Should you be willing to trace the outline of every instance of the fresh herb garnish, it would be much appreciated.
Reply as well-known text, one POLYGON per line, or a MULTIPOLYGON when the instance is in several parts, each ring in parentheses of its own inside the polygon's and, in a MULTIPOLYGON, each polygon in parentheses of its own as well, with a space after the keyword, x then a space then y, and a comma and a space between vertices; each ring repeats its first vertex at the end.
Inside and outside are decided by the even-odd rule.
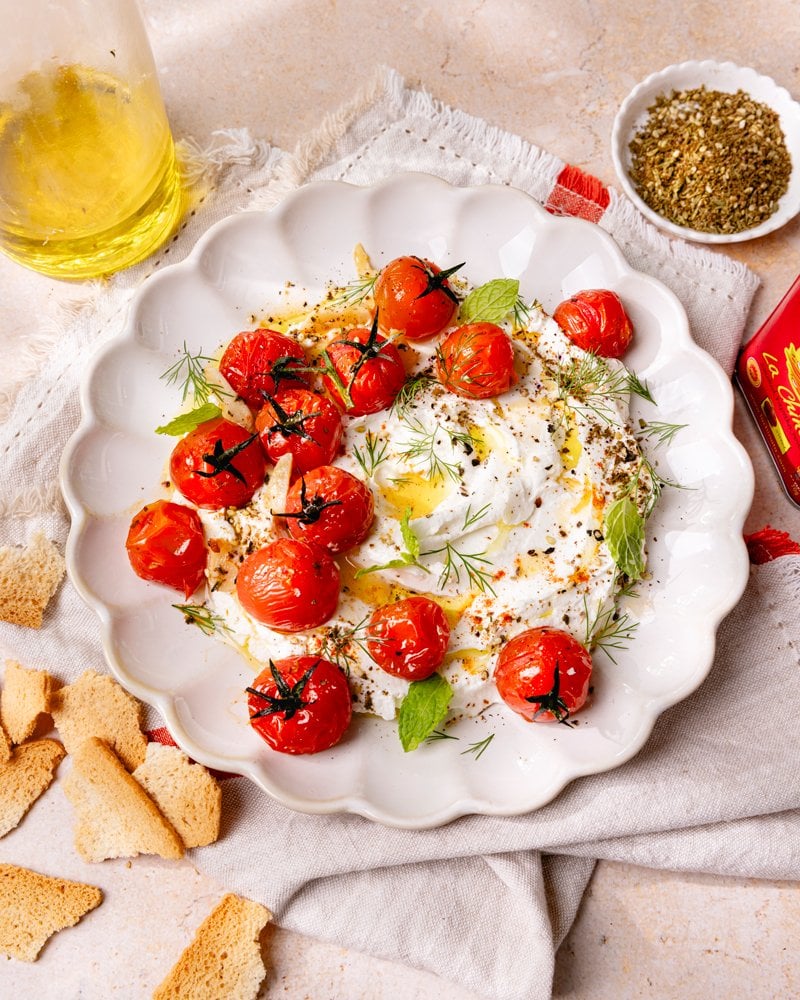
POLYGON ((172 607, 180 611, 187 624, 195 624, 205 635, 212 635, 217 632, 230 630, 222 618, 203 605, 183 604, 173 604, 172 607))
POLYGON ((412 509, 407 507, 400 522, 401 534, 405 548, 400 557, 390 560, 383 564, 378 564, 359 569, 355 575, 356 579, 368 574, 385 569, 398 568, 409 566, 416 566, 428 573, 428 569, 419 563, 420 551, 420 542, 410 525, 412 509))
POLYGON ((449 734, 442 730, 434 730, 430 735, 425 738, 425 743, 430 743, 445 740, 451 740, 458 741, 459 737, 449 734))
POLYGON ((353 455, 367 478, 373 477, 376 469, 386 459, 388 448, 388 442, 382 441, 369 429, 366 433, 363 452, 356 444, 353 448, 353 455))
POLYGON ((494 732, 484 739, 471 744, 463 751, 461 751, 461 755, 469 753, 474 754, 475 760, 479 759, 488 747, 494 738, 494 732))
POLYGON ((156 428, 155 433, 172 436, 182 436, 195 429, 202 423, 220 416, 222 412, 218 406, 210 402, 206 402, 190 411, 179 415, 166 424, 156 428))
POLYGON ((557 367, 550 372, 556 383, 560 400, 578 412, 591 413, 606 423, 614 422, 615 413, 609 404, 610 400, 623 398, 630 394, 636 395, 652 403, 656 403, 647 385, 634 373, 622 367, 611 369, 601 357, 586 351, 580 358, 570 359, 569 363, 557 367))
POLYGON ((482 519, 491 507, 491 503, 487 503, 473 514, 471 505, 469 505, 465 514, 462 530, 466 531, 482 519))
POLYGON ((645 519, 630 496, 626 495, 612 502, 606 511, 604 531, 606 543, 613 560, 622 572, 632 581, 638 580, 644 571, 645 565, 643 550, 645 531, 645 519))
POLYGON ((422 422, 417 419, 406 418, 405 423, 410 428, 412 436, 398 453, 402 457, 421 463, 425 468, 425 475, 429 480, 448 477, 455 482, 460 482, 462 471, 459 463, 446 460, 436 451, 442 441, 442 435, 447 436, 452 446, 457 442, 471 450, 475 448, 475 439, 469 432, 455 431, 443 427, 437 423, 432 430, 427 429, 422 422))
POLYGON ((413 751, 434 732, 446 716, 453 691, 449 682, 440 675, 436 673, 421 681, 412 681, 400 706, 398 714, 398 732, 401 744, 405 752, 413 751))
POLYGON ((353 306, 360 303, 373 293, 375 284, 380 272, 376 273, 356 279, 347 283, 344 287, 340 288, 336 295, 330 298, 327 304, 331 306, 353 306))
POLYGON ((317 660, 291 687, 270 658, 269 668, 278 690, 278 697, 270 696, 256 688, 246 687, 246 692, 255 696, 266 702, 266 706, 250 716, 251 721, 283 711, 286 722, 290 720, 296 712, 305 707, 307 703, 302 700, 302 695, 306 686, 314 671, 321 661, 317 660))
POLYGON ((442 547, 422 553, 424 556, 444 554, 444 566, 437 582, 440 588, 444 588, 452 577, 455 583, 460 583, 462 570, 466 573, 469 583, 481 592, 488 592, 496 596, 496 593, 491 584, 493 574, 481 567, 485 565, 491 567, 491 561, 487 558, 484 551, 473 553, 461 552, 448 542, 442 547))
POLYGON ((584 597, 584 607, 586 614, 586 630, 584 644, 590 650, 597 648, 602 649, 615 664, 617 662, 611 650, 620 650, 625 649, 628 643, 632 640, 638 626, 638 622, 633 621, 627 612, 622 612, 613 606, 604 610, 601 603, 594 616, 590 616, 585 596, 584 597))
POLYGON ((560 683, 558 662, 555 663, 553 685, 550 691, 545 694, 528 697, 524 700, 539 706, 532 717, 531 721, 535 720, 538 716, 546 712, 550 712, 558 723, 571 727, 575 724, 569 721, 570 710, 559 694, 559 687, 560 683))
POLYGON ((658 444, 670 444, 678 432, 689 425, 685 424, 678 424, 656 421, 646 421, 643 425, 639 433, 640 438, 656 438, 658 444))
POLYGON ((356 645, 366 655, 372 659, 367 642, 382 642, 387 641, 370 634, 370 624, 371 615, 367 614, 355 625, 348 627, 342 625, 330 626, 321 644, 320 653, 323 657, 335 663, 349 676, 350 670, 350 664, 356 659, 351 646, 356 645))
POLYGON ((401 388, 391 407, 391 412, 401 419, 405 418, 408 411, 415 402, 419 394, 430 385, 434 384, 436 381, 431 375, 421 372, 408 377, 401 388))
POLYGON ((231 396, 232 394, 208 379, 205 373, 205 368, 208 363, 214 362, 214 358, 204 355, 201 347, 195 355, 189 349, 184 340, 180 359, 159 376, 170 385, 181 385, 183 403, 191 393, 198 406, 206 403, 211 395, 222 396, 231 396))
POLYGON ((490 281, 472 290, 462 302, 459 312, 459 322, 463 324, 481 322, 499 324, 511 313, 516 311, 519 301, 519 280, 509 278, 499 278, 490 281))

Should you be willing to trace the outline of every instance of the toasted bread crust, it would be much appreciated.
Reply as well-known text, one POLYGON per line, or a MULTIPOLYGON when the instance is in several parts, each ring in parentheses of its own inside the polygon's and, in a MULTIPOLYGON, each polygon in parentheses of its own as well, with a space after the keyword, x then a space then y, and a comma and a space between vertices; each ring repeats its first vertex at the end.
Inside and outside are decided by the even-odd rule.
POLYGON ((65 755, 64 747, 53 739, 42 739, 20 745, 12 753, 8 761, 0 766, 0 838, 17 826, 30 807, 51 784, 57 767, 65 755))
POLYGON ((118 857, 134 857, 140 854, 155 854, 165 858, 178 859, 184 855, 183 843, 175 830, 141 786, 128 772, 121 761, 108 746, 99 739, 89 738, 74 752, 72 769, 64 783, 64 792, 76 811, 75 847, 86 861, 95 862, 118 857))
POLYGON ((23 961, 35 961, 46 941, 56 932, 76 924, 85 914, 99 905, 102 900, 102 890, 93 886, 64 879, 50 877, 28 869, 8 864, 0 864, 0 952, 23 961))
POLYGON ((0 620, 19 625, 37 629, 41 627, 44 612, 65 573, 65 563, 60 551, 40 532, 36 532, 25 547, 0 547, 0 620))

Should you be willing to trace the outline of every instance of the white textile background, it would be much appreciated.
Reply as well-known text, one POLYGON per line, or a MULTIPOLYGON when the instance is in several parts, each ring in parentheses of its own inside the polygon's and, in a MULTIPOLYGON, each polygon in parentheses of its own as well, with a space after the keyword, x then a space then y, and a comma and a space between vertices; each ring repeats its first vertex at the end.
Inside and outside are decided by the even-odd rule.
MULTIPOLYGON (((789 555, 754 570, 745 597, 720 628, 717 658, 709 678, 694 695, 662 716, 642 753, 618 770, 573 782, 553 803, 527 816, 505 818, 468 817, 441 829, 417 832, 387 829, 355 816, 312 817, 290 812, 238 777, 224 782, 224 825, 220 843, 191 853, 193 862, 230 888, 266 903, 283 926, 435 972, 488 998, 544 998, 550 996, 554 951, 569 928, 597 857, 672 869, 800 879, 800 747, 797 739, 800 559, 789 555)), ((185 256, 210 224, 240 208, 273 204, 286 190, 319 177, 367 184, 402 170, 426 170, 456 184, 501 183, 519 187, 545 203, 564 164, 552 156, 408 89, 389 71, 290 155, 251 141, 245 133, 221 134, 218 148, 205 156, 213 186, 170 245, 154 259, 117 277, 108 286, 89 289, 63 326, 50 325, 18 362, 18 373, 38 371, 17 395, 0 434, 0 544, 20 543, 37 527, 62 544, 69 525, 58 494, 57 471, 61 450, 79 420, 78 381, 96 344, 120 330, 131 295, 153 271, 185 256)), ((632 265, 669 284, 687 309, 695 338, 730 372, 756 284, 753 274, 724 257, 664 240, 614 194, 599 223, 615 237, 632 265)), ((68 582, 59 591, 38 634, 0 623, 0 652, 33 667, 45 667, 67 682, 87 667, 104 669, 96 622, 68 582)))

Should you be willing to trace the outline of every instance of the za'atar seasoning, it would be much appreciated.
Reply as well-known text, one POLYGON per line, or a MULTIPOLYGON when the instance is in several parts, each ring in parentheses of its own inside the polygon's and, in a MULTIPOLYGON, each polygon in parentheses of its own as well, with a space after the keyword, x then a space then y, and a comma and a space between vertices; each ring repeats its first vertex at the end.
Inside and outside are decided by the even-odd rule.
POLYGON ((779 200, 788 188, 792 166, 778 114, 743 91, 732 93, 708 90, 703 86, 660 96, 648 110, 648 117, 629 143, 631 157, 630 178, 639 195, 652 210, 677 225, 698 231, 719 234, 734 234, 757 227, 776 212, 779 200))
POLYGON ((753 416, 763 436, 790 499, 800 508, 800 275, 776 308, 740 353, 735 372, 736 379, 753 416))

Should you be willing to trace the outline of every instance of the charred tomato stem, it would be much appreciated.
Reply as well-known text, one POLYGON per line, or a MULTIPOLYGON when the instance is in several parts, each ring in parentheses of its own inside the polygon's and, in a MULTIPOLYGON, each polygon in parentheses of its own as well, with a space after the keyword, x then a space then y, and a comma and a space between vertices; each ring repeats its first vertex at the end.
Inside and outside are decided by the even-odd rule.
POLYGON ((228 472, 243 484, 247 484, 245 478, 242 474, 232 463, 234 458, 242 452, 258 437, 257 433, 250 436, 245 440, 225 450, 222 442, 219 438, 215 443, 213 453, 202 454, 203 461, 212 467, 212 471, 196 470, 197 475, 204 478, 212 478, 224 472, 228 472))
POLYGON ((269 668, 276 685, 279 697, 271 696, 255 688, 247 687, 246 691, 267 703, 265 707, 250 716, 251 721, 263 717, 282 712, 286 720, 291 719, 295 713, 305 707, 309 703, 302 701, 302 694, 309 680, 320 661, 318 660, 304 673, 294 685, 290 686, 275 665, 273 661, 269 659, 269 668))

